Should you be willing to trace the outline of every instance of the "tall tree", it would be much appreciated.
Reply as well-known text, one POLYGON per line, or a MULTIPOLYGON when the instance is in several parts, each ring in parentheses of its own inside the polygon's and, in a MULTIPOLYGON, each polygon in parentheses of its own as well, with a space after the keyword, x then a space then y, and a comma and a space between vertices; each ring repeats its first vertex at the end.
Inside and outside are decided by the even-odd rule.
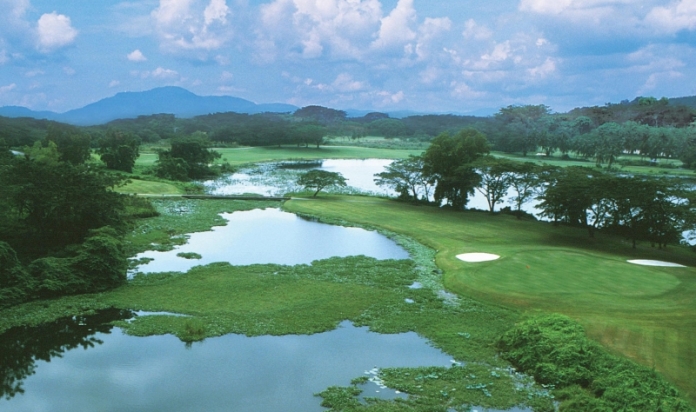
POLYGON ((140 139, 133 134, 128 132, 123 132, 113 129, 109 129, 106 133, 104 137, 100 140, 98 153, 102 161, 106 164, 107 168, 131 173, 139 154, 140 139))
POLYGON ((437 203, 445 201, 455 208, 460 209, 464 208, 468 201, 468 195, 473 193, 480 180, 480 176, 475 171, 471 163, 489 152, 489 144, 484 134, 472 129, 463 129, 454 136, 444 133, 433 139, 430 146, 423 155, 423 170, 426 177, 436 184, 434 198, 437 203))
POLYGON ((422 156, 409 156, 409 158, 395 161, 386 167, 384 172, 376 174, 374 181, 379 186, 389 187, 399 193, 401 198, 418 200, 420 194, 426 202, 430 196, 431 186, 423 171, 424 162, 422 156))
POLYGON ((494 213, 496 205, 502 202, 510 187, 514 173, 513 168, 513 162, 505 159, 500 159, 490 156, 485 156, 472 163, 472 164, 481 178, 481 182, 476 188, 486 199, 490 213, 494 213))

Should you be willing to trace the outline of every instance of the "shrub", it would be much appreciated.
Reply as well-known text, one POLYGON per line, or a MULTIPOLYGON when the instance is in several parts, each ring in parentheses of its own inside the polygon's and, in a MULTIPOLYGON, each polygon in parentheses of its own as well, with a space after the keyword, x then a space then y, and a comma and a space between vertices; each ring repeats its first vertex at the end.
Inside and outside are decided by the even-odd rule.
POLYGON ((550 315, 527 320, 504 334, 499 341, 502 356, 522 371, 532 375, 539 383, 553 385, 557 388, 557 396, 561 401, 560 410, 590 411, 693 411, 686 401, 680 399, 678 391, 656 372, 626 359, 619 358, 608 353, 598 344, 588 339, 581 325, 566 317, 559 315, 550 315))

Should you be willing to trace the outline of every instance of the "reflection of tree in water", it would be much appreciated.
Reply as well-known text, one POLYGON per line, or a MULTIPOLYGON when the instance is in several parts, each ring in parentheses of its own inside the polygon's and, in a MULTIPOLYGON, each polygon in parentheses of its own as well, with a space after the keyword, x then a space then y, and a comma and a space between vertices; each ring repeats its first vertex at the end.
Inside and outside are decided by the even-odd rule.
POLYGON ((0 398, 10 399, 19 393, 23 393, 22 384, 24 379, 33 374, 38 360, 49 361, 54 357, 60 357, 66 351, 80 347, 86 349, 104 343, 95 337, 95 333, 109 333, 113 327, 109 322, 131 318, 134 314, 129 310, 108 309, 100 312, 96 315, 64 318, 54 322, 34 327, 25 326, 12 328, 0 336, 0 398))

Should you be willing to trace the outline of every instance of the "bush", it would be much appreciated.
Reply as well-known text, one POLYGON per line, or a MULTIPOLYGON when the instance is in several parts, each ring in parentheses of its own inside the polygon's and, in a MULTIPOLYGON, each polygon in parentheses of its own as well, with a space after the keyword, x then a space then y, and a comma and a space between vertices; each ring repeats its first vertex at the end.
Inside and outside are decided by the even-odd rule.
POLYGON ((588 339, 581 325, 566 317, 559 315, 549 315, 525 321, 503 335, 499 342, 502 356, 523 372, 533 375, 539 383, 553 385, 557 388, 557 396, 561 401, 560 410, 578 411, 694 411, 684 400, 680 399, 678 391, 656 372, 627 360, 610 355, 598 344, 588 339))

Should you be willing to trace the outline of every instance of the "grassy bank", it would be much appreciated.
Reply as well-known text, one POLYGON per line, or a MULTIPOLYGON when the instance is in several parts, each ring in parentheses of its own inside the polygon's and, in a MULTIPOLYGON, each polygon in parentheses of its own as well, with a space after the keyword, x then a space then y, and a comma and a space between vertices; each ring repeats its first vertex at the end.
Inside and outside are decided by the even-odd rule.
MULTIPOLYGON (((236 165, 283 160, 343 159, 361 159, 374 158, 395 159, 407 157, 412 154, 417 155, 423 151, 419 149, 408 150, 404 149, 386 149, 346 146, 323 146, 319 148, 309 147, 284 146, 282 147, 251 147, 229 148, 215 148, 222 156, 217 162, 227 162, 232 165, 236 165)), ((136 162, 136 166, 153 166, 157 159, 157 153, 143 152, 136 162)))
POLYGON ((524 310, 530 313, 556 312, 566 314, 580 321, 592 337, 614 352, 624 355, 661 372, 680 387, 692 401, 696 399, 696 309, 693 304, 696 299, 696 258, 691 251, 680 248, 660 250, 641 245, 634 251, 628 242, 601 236, 590 240, 585 231, 535 222, 518 220, 510 216, 471 212, 456 212, 367 197, 341 197, 333 196, 310 202, 290 201, 284 206, 287 210, 378 227, 407 235, 436 250, 436 264, 445 271, 444 282, 448 290, 493 304, 524 310), (687 268, 644 267, 628 264, 624 260, 633 258, 666 260, 691 266, 687 268), (461 262, 454 256, 468 252, 486 252, 500 255, 501 259, 491 262, 474 264, 461 262))

